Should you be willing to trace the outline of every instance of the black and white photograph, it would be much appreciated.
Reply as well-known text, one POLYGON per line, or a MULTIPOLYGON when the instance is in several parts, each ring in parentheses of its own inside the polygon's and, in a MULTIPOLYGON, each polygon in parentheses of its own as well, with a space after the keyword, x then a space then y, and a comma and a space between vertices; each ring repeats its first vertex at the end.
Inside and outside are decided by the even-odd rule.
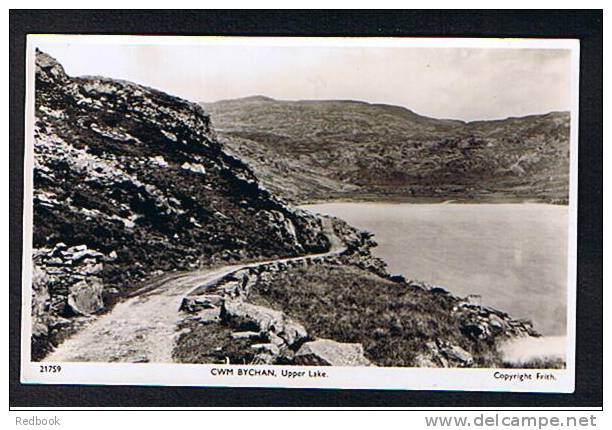
POLYGON ((574 386, 576 311, 576 244, 579 42, 571 39, 524 39, 99 36, 95 35, 28 35, 23 260, 21 382, 51 384, 163 385, 573 392, 574 386))

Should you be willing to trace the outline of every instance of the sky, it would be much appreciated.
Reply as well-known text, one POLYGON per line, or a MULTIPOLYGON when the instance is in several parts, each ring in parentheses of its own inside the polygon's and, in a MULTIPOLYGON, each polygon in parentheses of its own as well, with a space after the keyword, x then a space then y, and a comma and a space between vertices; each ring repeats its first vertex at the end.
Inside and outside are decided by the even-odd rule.
POLYGON ((132 81, 196 102, 206 102, 257 95, 286 100, 319 99, 345 99, 400 105, 426 116, 465 120, 494 119, 569 110, 571 106, 571 55, 569 50, 555 49, 535 49, 374 47, 268 46, 129 45, 123 44, 93 45, 46 41, 35 45, 59 61, 70 76, 96 75, 132 81))

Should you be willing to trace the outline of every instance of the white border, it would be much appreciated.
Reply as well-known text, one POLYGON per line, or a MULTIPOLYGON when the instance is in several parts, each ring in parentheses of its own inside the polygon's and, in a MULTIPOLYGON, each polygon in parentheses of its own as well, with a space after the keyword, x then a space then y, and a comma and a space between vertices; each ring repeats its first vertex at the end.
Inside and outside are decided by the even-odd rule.
POLYGON ((335 38, 243 37, 63 35, 28 35, 26 59, 26 133, 24 171, 24 210, 23 229, 21 377, 21 383, 180 386, 201 386, 384 389, 397 390, 440 390, 572 393, 575 385, 576 281, 577 212, 579 40, 553 39, 395 38, 335 38), (522 382, 504 382, 496 377, 496 371, 508 374, 528 374, 537 379, 538 370, 500 369, 438 369, 366 367, 358 368, 336 367, 256 366, 194 364, 116 363, 59 363, 62 367, 61 373, 39 373, 40 363, 30 362, 31 312, 33 146, 34 106, 34 49, 38 41, 63 43, 96 45, 105 44, 156 45, 253 46, 418 47, 444 47, 518 49, 566 49, 572 52, 572 93, 570 147, 570 193, 568 239, 567 340, 567 369, 539 371, 554 375, 555 381, 533 379, 522 382), (273 369, 278 376, 214 376, 215 369, 273 369), (326 372, 327 378, 310 378, 288 379, 280 376, 283 369, 295 370, 320 370, 326 372))

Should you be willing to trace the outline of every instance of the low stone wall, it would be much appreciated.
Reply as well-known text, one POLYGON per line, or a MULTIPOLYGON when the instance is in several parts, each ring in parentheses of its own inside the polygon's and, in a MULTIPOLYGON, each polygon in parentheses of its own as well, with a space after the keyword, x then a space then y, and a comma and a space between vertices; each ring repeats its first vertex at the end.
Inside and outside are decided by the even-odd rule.
POLYGON ((32 303, 32 359, 37 360, 41 358, 68 334, 74 331, 92 315, 105 309, 105 299, 118 292, 110 287, 105 290, 101 275, 105 264, 116 260, 116 254, 112 252, 107 255, 83 245, 69 247, 61 242, 50 248, 37 248, 33 252, 32 303))

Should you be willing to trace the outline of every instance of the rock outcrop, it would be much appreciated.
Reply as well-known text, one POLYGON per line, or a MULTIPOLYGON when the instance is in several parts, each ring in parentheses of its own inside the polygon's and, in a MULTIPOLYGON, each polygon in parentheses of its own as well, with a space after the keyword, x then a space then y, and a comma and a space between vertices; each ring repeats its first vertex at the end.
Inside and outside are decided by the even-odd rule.
POLYGON ((199 105, 133 83, 97 77, 77 78, 68 76, 56 60, 37 50, 35 92, 33 242, 36 271, 43 274, 35 277, 33 313, 41 329, 36 331, 32 351, 34 360, 41 358, 53 343, 61 340, 59 336, 41 337, 43 324, 49 329, 49 318, 72 318, 102 311, 120 297, 135 289, 154 274, 212 264, 326 251, 330 246, 319 219, 303 211, 289 207, 263 187, 246 164, 227 153, 218 141, 209 116, 199 105), (59 246, 65 246, 71 254, 66 254, 59 246))

